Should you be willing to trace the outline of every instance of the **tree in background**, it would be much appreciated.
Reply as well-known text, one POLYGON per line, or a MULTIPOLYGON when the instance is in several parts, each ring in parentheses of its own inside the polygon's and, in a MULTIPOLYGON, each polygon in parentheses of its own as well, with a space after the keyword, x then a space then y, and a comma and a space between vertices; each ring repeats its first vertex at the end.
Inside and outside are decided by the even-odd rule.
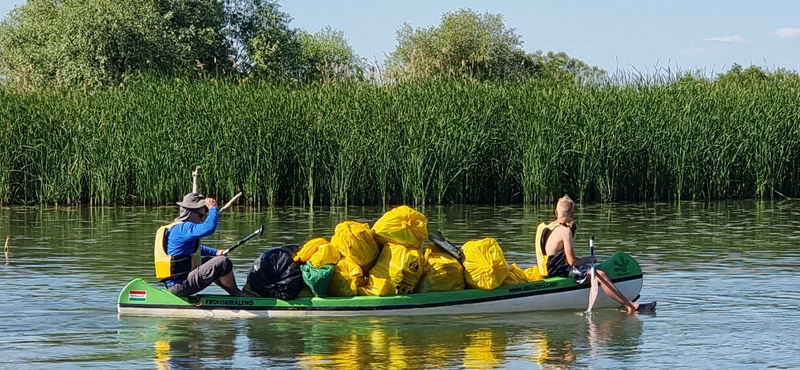
POLYGON ((303 30, 299 32, 299 40, 304 53, 303 68, 304 81, 330 81, 336 79, 358 79, 363 77, 364 66, 360 59, 349 44, 344 36, 344 32, 328 26, 317 33, 311 34, 303 30))
POLYGON ((289 81, 299 81, 302 77, 302 69, 300 65, 303 58, 302 46, 298 37, 298 30, 288 27, 292 19, 287 13, 280 11, 280 6, 276 1, 262 0, 233 0, 229 5, 229 24, 234 45, 237 49, 235 56, 237 66, 243 71, 270 80, 282 82, 289 81))
POLYGON ((605 75, 605 71, 595 66, 591 66, 578 59, 572 58, 564 52, 557 53, 550 51, 545 54, 541 50, 527 55, 534 67, 532 70, 534 76, 544 79, 565 80, 586 80, 593 81, 605 75))
POLYGON ((185 67, 193 65, 202 71, 210 71, 225 72, 234 70, 232 57, 232 42, 228 38, 226 29, 228 18, 223 1, 217 0, 159 0, 160 12, 168 22, 167 28, 180 49, 177 55, 187 59, 178 61, 178 66, 185 67))
MULTIPOLYGON (((241 76, 277 83, 300 83, 346 79, 367 80, 382 84, 384 73, 377 65, 365 76, 368 68, 354 52, 341 31, 327 27, 314 34, 290 27, 291 18, 275 0, 29 0, 26 4, 16 8, 0 23, 0 74, 5 81, 23 86, 68 86, 117 85, 130 76, 146 72, 154 72, 166 76, 241 76)), ((502 15, 462 10, 443 14, 441 25, 415 29, 406 23, 398 32, 398 46, 387 64, 389 80, 422 77, 465 77, 483 80, 533 77, 572 80, 596 75, 604 72, 564 53, 527 53, 521 48, 522 38, 504 24, 502 15)))
POLYGON ((780 68, 773 70, 769 70, 758 66, 752 65, 746 68, 735 62, 729 71, 717 75, 717 82, 724 84, 733 84, 748 85, 771 82, 784 82, 788 80, 796 80, 800 79, 800 75, 795 71, 780 68))
POLYGON ((229 24, 234 45, 238 46, 235 58, 240 69, 258 78, 276 82, 309 82, 332 78, 353 77, 361 74, 359 58, 347 42, 342 31, 334 30, 329 26, 314 34, 290 27, 291 17, 280 10, 280 6, 276 1, 266 0, 236 0, 229 3, 229 24))
POLYGON ((505 27, 502 15, 488 13, 480 14, 469 9, 461 9, 443 14, 441 25, 424 28, 413 28, 407 23, 397 31, 398 46, 390 57, 389 66, 391 75, 396 78, 405 77, 469 76, 479 79, 501 79, 532 68, 522 47, 521 37, 513 30, 505 27))
POLYGON ((528 54, 521 47, 523 42, 520 35, 516 34, 514 28, 506 28, 501 14, 478 13, 469 9, 460 10, 443 14, 440 25, 415 29, 406 23, 397 33, 398 45, 389 62, 389 73, 394 78, 465 76, 481 80, 533 77, 537 78, 560 79, 590 78, 605 74, 601 69, 589 66, 580 60, 569 57, 566 53, 540 52, 528 54))
POLYGON ((226 39, 220 35, 225 19, 222 6, 215 0, 187 0, 181 1, 159 0, 30 0, 25 4, 15 8, 0 24, 0 68, 8 81, 26 86, 50 85, 63 86, 80 86, 118 83, 130 73, 147 70, 165 73, 179 73, 195 69, 217 69, 219 61, 228 64, 229 45, 226 39))

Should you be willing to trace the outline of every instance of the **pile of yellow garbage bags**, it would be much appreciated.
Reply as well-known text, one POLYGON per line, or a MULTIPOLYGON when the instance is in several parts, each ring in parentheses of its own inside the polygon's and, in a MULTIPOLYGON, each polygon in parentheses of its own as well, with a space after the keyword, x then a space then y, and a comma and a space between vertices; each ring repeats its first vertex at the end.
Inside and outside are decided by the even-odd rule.
POLYGON ((492 238, 469 241, 462 246, 464 259, 461 261, 428 239, 427 220, 424 215, 407 206, 399 206, 386 213, 370 228, 368 224, 354 221, 346 221, 337 225, 330 241, 324 238, 315 238, 304 244, 295 257, 298 263, 305 263, 319 269, 328 264, 334 266, 327 289, 328 296, 343 297, 359 295, 376 296, 457 290, 461 290, 465 287, 490 290, 496 287, 543 279, 536 266, 525 270, 513 264, 509 266, 497 241, 492 238))

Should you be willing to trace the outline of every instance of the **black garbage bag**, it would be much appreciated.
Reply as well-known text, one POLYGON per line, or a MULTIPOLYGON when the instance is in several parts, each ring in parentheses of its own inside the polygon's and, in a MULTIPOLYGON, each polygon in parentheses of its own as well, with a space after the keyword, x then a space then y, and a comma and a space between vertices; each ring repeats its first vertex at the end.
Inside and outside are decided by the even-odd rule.
POLYGON ((297 297, 304 286, 304 283, 301 271, 294 260, 294 256, 299 248, 299 245, 286 245, 284 246, 272 248, 263 253, 254 263, 248 273, 246 288, 250 292, 255 293, 262 297, 270 297, 284 299, 293 299, 297 297))

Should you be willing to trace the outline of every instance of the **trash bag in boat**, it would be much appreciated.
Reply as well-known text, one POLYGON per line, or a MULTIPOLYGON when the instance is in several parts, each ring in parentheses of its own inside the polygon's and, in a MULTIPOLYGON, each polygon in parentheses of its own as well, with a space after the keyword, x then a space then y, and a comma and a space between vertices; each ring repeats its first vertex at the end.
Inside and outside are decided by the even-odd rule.
POLYGON ((346 258, 341 260, 334 266, 331 278, 328 286, 327 295, 335 297, 349 297, 357 295, 357 289, 364 286, 363 272, 360 266, 354 262, 346 258))
POLYGON ((491 238, 487 238, 480 240, 475 240, 469 241, 461 247, 465 257, 464 265, 465 271, 465 282, 468 287, 489 290, 499 287, 505 279, 509 272, 509 269, 501 248, 495 239, 491 238))
POLYGON ((414 291, 420 293, 441 291, 462 290, 465 288, 464 271, 462 264, 453 256, 438 245, 430 242, 426 242, 423 252, 425 263, 422 275, 414 291))
POLYGON ((263 253, 254 263, 248 273, 247 280, 245 287, 248 291, 256 294, 262 297, 270 297, 284 299, 295 299, 304 285, 301 271, 294 260, 294 257, 300 245, 288 245, 279 247, 272 248, 263 253))
POLYGON ((369 269, 380 253, 380 249, 375 240, 375 236, 374 232, 367 223, 362 223, 354 221, 345 221, 336 226, 334 235, 331 239, 331 244, 334 245, 342 256, 356 263, 365 269, 369 269))
POLYGON ((327 296, 328 286, 332 276, 334 265, 330 264, 326 264, 318 268, 315 267, 309 263, 307 263, 300 266, 304 282, 310 289, 314 296, 319 297, 323 297, 327 296))
POLYGON ((542 275, 538 266, 534 266, 524 270, 526 276, 528 281, 530 282, 539 281, 544 279, 544 276, 542 275))
POLYGON ((369 272, 367 280, 367 286, 362 289, 358 289, 358 295, 381 296, 412 293, 420 278, 424 267, 424 261, 419 250, 415 248, 410 248, 403 245, 390 242, 385 245, 374 266, 369 272))
POLYGON ((314 238, 305 243, 297 253, 294 258, 295 261, 301 264, 309 260, 314 253, 318 250, 319 245, 324 244, 329 242, 324 238, 314 238))
POLYGON ((323 238, 316 238, 307 242, 300 250, 295 257, 295 261, 299 263, 307 262, 318 268, 328 264, 336 264, 342 257, 338 250, 329 242, 323 238))
POLYGON ((318 246, 318 250, 314 253, 308 261, 310 264, 317 268, 321 267, 328 264, 334 265, 340 261, 342 257, 339 251, 331 244, 327 242, 318 246))
POLYGON ((520 269, 515 263, 508 267, 509 271, 508 275, 506 277, 503 281, 501 285, 505 286, 506 285, 512 285, 527 282, 528 280, 524 270, 520 269))
POLYGON ((383 215, 373 226, 378 243, 382 245, 390 242, 403 245, 409 247, 420 248, 422 241, 428 238, 427 223, 426 217, 422 214, 407 206, 403 205, 393 209, 383 215))

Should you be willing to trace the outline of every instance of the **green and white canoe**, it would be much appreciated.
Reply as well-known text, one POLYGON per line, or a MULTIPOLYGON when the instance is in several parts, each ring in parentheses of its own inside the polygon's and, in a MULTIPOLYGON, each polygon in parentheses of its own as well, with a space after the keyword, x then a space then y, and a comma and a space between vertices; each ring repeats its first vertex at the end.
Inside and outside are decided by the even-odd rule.
MULTIPOLYGON (((175 296, 164 289, 155 287, 138 277, 128 283, 119 295, 117 307, 120 315, 195 317, 245 317, 264 316, 268 317, 333 316, 383 316, 488 314, 556 310, 586 310, 588 301, 589 283, 578 285, 572 278, 549 278, 544 280, 500 287, 489 291, 474 289, 455 291, 375 297, 368 296, 319 298, 299 298, 291 300, 254 297, 233 297, 226 295, 211 295, 201 294, 187 298, 175 296)), ((643 284, 642 270, 636 260, 626 253, 619 252, 598 266, 612 279, 623 294, 630 299, 637 299, 643 284)), ((617 303, 604 294, 601 289, 594 307, 599 308, 620 307, 617 303)))

